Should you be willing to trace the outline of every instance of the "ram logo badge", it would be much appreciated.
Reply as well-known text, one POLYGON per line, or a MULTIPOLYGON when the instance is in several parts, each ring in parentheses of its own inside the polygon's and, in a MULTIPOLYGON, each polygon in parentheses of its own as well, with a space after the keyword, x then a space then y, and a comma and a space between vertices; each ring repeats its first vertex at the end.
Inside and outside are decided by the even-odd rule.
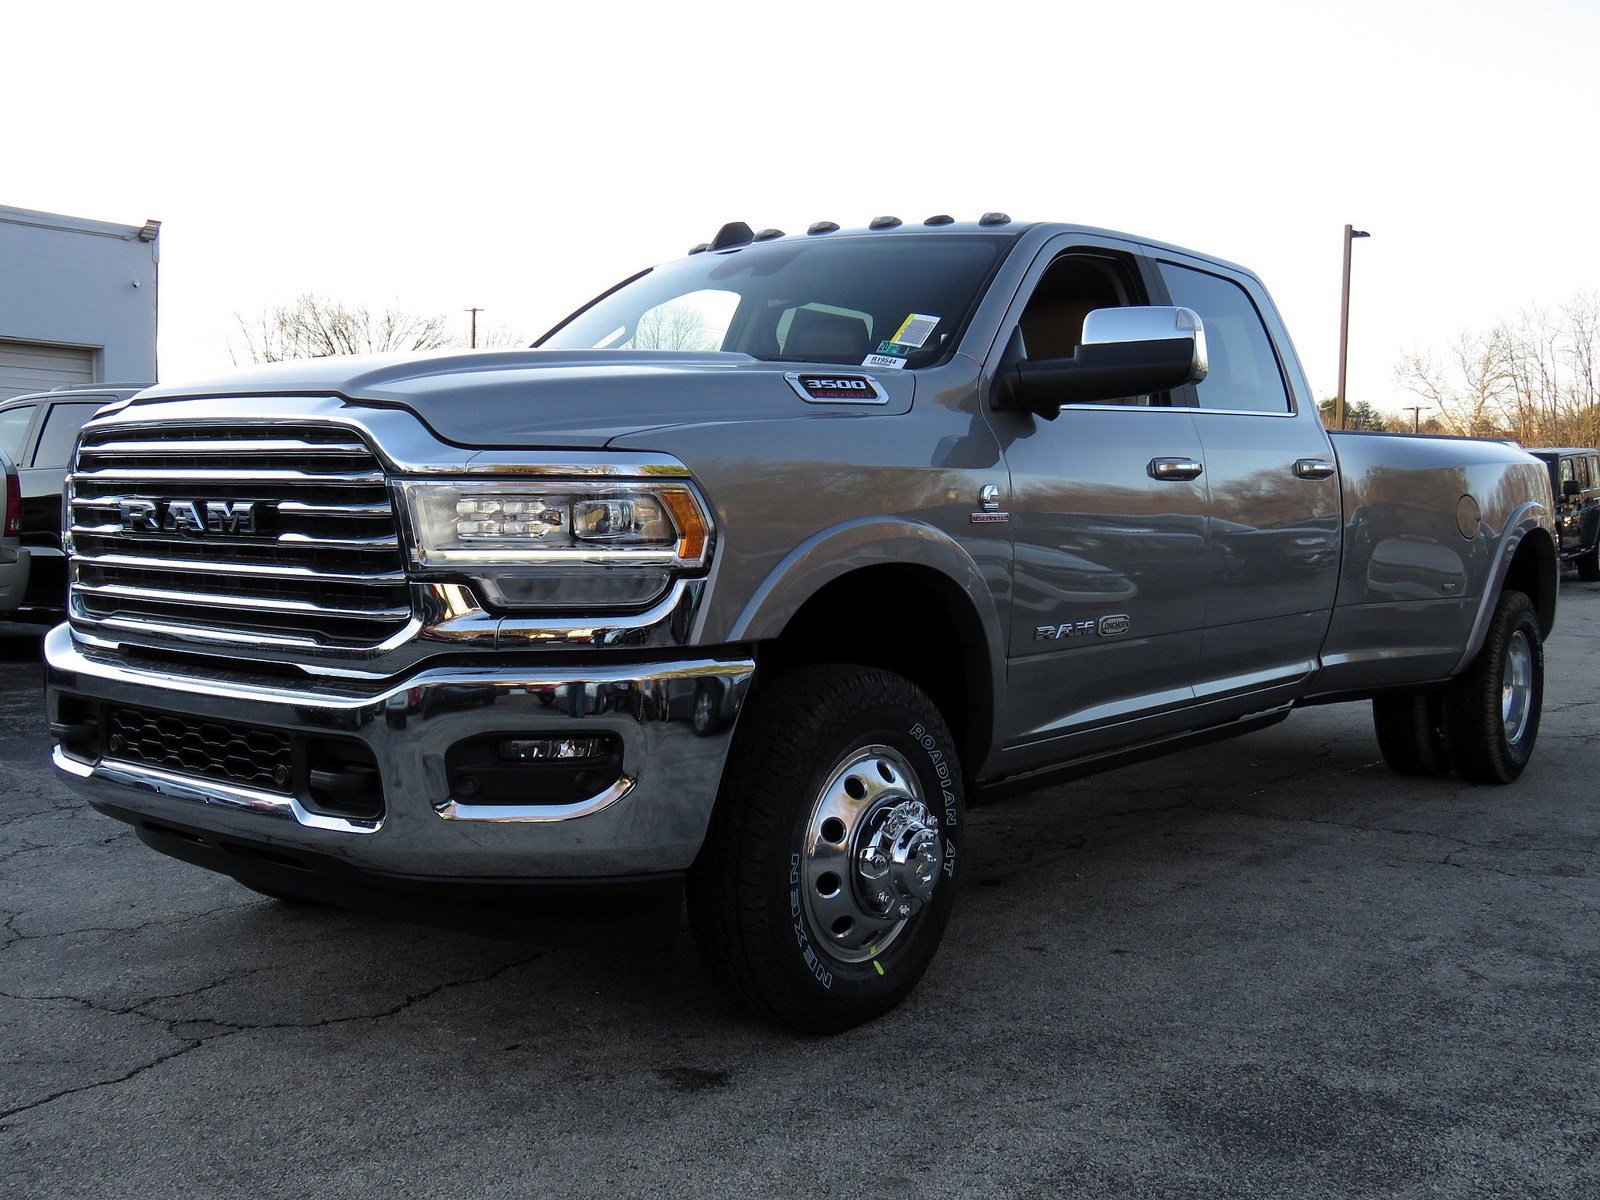
POLYGON ((119 503, 120 526, 124 532, 154 532, 252 534, 256 532, 256 502, 245 500, 219 501, 123 499, 119 503))
POLYGON ((1089 619, 1035 627, 1035 641, 1058 640, 1068 640, 1097 634, 1101 637, 1117 637, 1127 633, 1131 624, 1130 618, 1122 613, 1095 619, 1089 619))

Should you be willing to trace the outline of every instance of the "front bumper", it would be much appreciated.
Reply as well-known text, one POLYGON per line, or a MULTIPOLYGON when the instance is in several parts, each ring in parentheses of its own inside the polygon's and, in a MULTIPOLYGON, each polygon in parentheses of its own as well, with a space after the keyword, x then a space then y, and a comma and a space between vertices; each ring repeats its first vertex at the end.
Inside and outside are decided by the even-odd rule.
POLYGON ((86 647, 62 624, 47 635, 48 703, 53 728, 61 728, 63 708, 85 700, 297 734, 357 739, 370 748, 381 778, 384 812, 372 821, 314 813, 292 795, 238 786, 100 754, 75 753, 58 739, 53 756, 58 773, 98 809, 147 829, 199 832, 218 845, 236 843, 319 874, 349 873, 425 883, 632 878, 685 871, 696 856, 706 831, 736 716, 755 664, 739 652, 621 664, 532 662, 505 657, 496 666, 439 666, 378 687, 341 679, 282 681, 143 662, 86 647), (621 779, 578 803, 545 804, 534 794, 521 807, 481 804, 448 793, 446 751, 468 738, 536 732, 575 736, 610 734, 621 743, 621 779))

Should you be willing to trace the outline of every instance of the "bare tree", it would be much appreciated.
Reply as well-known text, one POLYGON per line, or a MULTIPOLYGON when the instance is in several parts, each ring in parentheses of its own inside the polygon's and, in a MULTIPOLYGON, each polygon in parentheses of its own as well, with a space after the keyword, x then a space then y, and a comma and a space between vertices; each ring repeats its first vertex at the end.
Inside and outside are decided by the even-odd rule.
POLYGON ((273 362, 295 359, 358 354, 419 351, 455 345, 444 316, 410 313, 392 307, 375 311, 359 305, 350 305, 305 293, 292 303, 264 310, 258 317, 250 318, 236 312, 237 340, 229 347, 234 362, 273 362))
POLYGON ((1600 293, 1577 293, 1556 315, 1536 306, 1484 332, 1461 334, 1441 360, 1428 353, 1411 353, 1395 367, 1399 384, 1438 407, 1440 425, 1453 434, 1513 438, 1525 445, 1554 444, 1595 445, 1600 442, 1600 293))
POLYGON ((668 302, 648 311, 640 317, 629 345, 634 349, 648 349, 682 351, 710 351, 718 349, 718 338, 702 314, 690 305, 677 302, 668 302))

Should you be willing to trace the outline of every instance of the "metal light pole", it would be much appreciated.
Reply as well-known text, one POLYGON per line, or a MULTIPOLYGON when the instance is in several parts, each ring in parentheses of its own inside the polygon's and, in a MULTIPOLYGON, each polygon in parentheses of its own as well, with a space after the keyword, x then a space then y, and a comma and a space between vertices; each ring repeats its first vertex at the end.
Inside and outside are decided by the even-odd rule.
POLYGON ((479 307, 472 307, 464 311, 471 313, 470 339, 469 344, 470 348, 476 348, 476 338, 477 314, 484 310, 479 307))
POLYGON ((1343 261, 1339 347, 1338 383, 1335 412, 1337 428, 1343 430, 1346 425, 1346 388, 1351 265, 1351 249, 1354 238, 1366 238, 1371 235, 1346 223, 1343 232, 1343 261))
POLYGON ((1401 411, 1408 411, 1412 413, 1413 417, 1413 433, 1419 433, 1420 416, 1420 412, 1432 408, 1433 404, 1426 404, 1424 405, 1402 406, 1401 411))

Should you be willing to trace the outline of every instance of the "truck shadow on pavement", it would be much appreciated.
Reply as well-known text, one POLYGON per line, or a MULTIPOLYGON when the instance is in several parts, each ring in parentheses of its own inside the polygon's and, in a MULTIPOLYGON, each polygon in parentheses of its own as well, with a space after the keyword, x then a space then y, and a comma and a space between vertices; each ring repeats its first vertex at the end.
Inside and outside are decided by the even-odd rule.
MULTIPOLYGON (((937 1110, 944 1128, 1116 1167, 1129 1137, 1149 1162, 1215 1179, 1270 1178, 1271 1165, 1312 1156, 1350 1192, 1424 1177, 1492 1151, 1504 1135, 1551 1147, 1598 1082, 1591 1035, 1600 895, 1592 869, 1600 838, 1592 797, 1600 587, 1567 585, 1554 638, 1540 751, 1524 778, 1508 789, 1401 778, 1380 764, 1365 704, 1311 709, 1264 733, 972 810, 963 893, 942 952, 906 1005, 871 1025, 827 1040, 799 1038, 748 1019, 712 988, 685 933, 665 952, 547 950, 262 899, 226 880, 156 855, 73 799, 48 776, 43 718, 22 695, 33 661, 21 636, 0 637, 6 788, 0 819, 0 1007, 15 1054, 0 1088, 0 1146, 68 1155, 74 1128, 98 1116, 161 1138, 163 1159, 204 1160, 241 1110, 260 1105, 275 1132, 331 1171, 339 1149, 323 1136, 329 1114, 366 1131, 368 1163, 403 1163, 445 1118, 456 1140, 446 1157, 524 1149, 551 1173, 626 1190, 647 1178, 617 1139, 649 1138, 654 1168, 744 1149, 852 1106, 839 1143, 897 1194, 910 1176, 867 1128, 882 1125, 945 1173, 994 1194, 1005 1178, 1030 1178, 1027 1156, 968 1155, 969 1139, 937 1136, 922 1117, 937 1110), (916 1070, 898 1073, 892 1096, 857 1086, 886 1044, 915 1048, 916 1070)), ((137 1157, 106 1166, 119 1191, 145 1176, 137 1157)), ((814 1163, 800 1171, 819 1185, 844 1181, 814 1163)), ((1544 1183, 1566 1161, 1544 1157, 1544 1183)))

